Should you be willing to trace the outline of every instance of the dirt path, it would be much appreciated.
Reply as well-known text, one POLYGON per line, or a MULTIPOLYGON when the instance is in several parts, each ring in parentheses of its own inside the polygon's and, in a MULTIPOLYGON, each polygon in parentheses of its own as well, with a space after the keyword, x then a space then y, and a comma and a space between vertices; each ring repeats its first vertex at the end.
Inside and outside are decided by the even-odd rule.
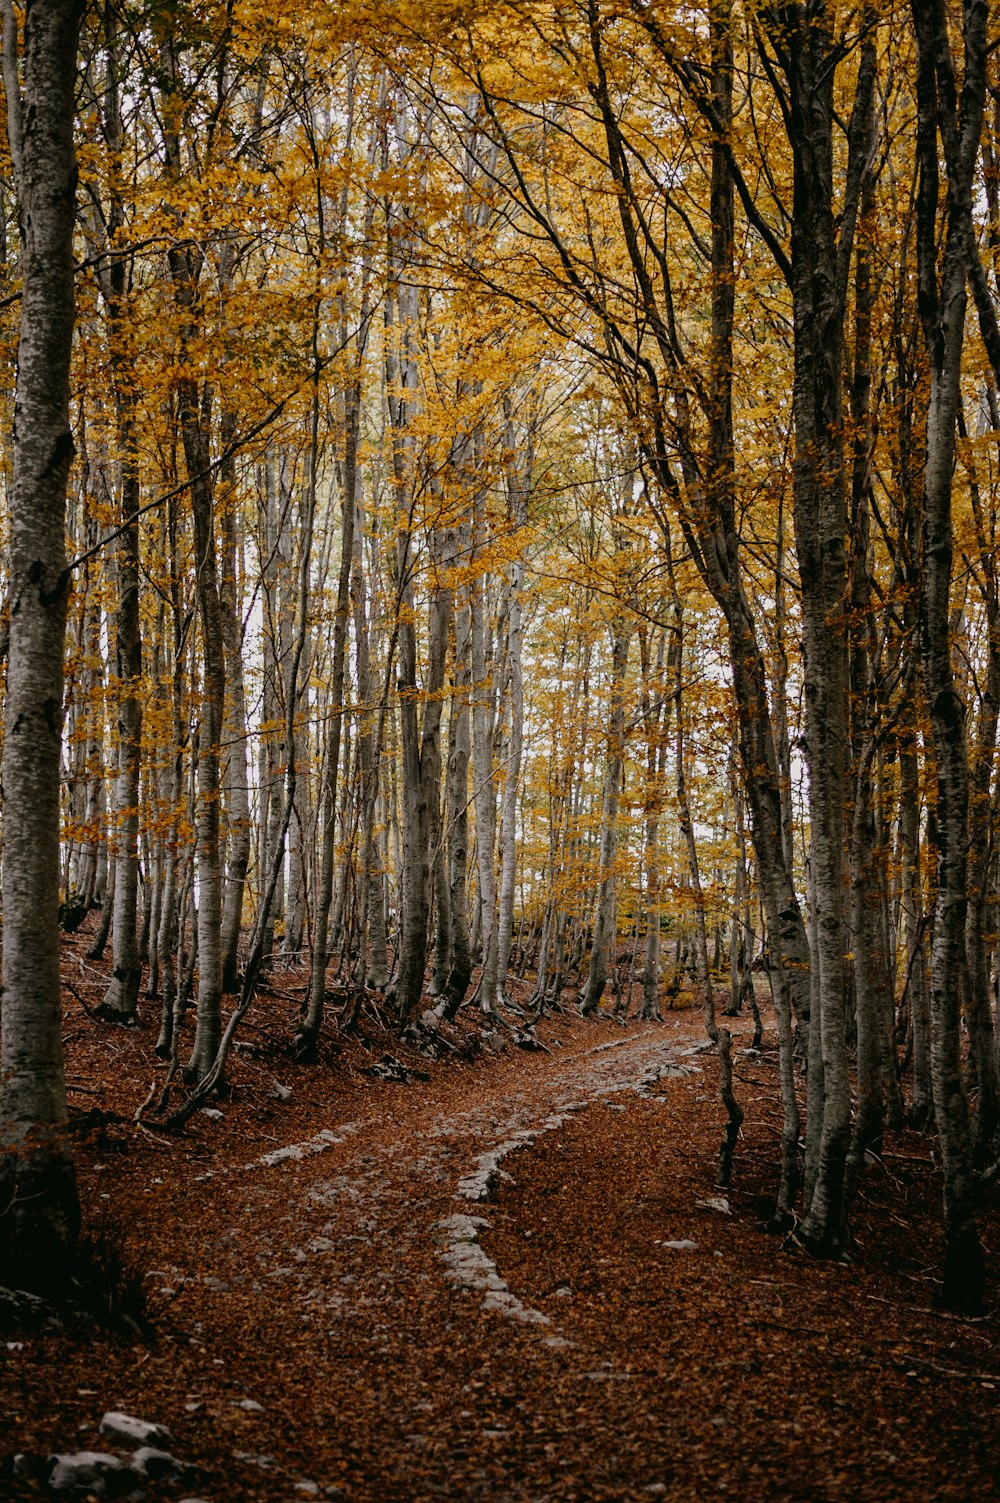
POLYGON ((292 1071, 293 1103, 272 1109, 251 1095, 202 1128, 202 1146, 190 1160, 155 1144, 128 1165, 86 1161, 84 1196, 130 1197, 136 1227, 152 1228, 143 1256, 158 1334, 154 1346, 31 1340, 9 1353, 0 1396, 17 1449, 100 1448, 94 1428, 104 1410, 119 1409, 169 1426, 173 1454, 203 1469, 196 1485, 162 1491, 222 1503, 326 1496, 359 1502, 448 1498, 498 1503, 723 1496, 842 1503, 871 1499, 991 1498, 1000 1479, 996 1433, 997 1325, 943 1329, 907 1269, 885 1276, 779 1256, 775 1241, 753 1230, 754 1154, 770 1168, 766 1137, 774 1102, 768 1061, 738 1055, 739 1089, 766 1140, 744 1143, 733 1216, 713 1205, 712 1162, 722 1128, 712 1061, 699 1056, 700 1020, 685 1013, 661 1025, 595 1027, 567 1017, 544 1025, 550 1052, 434 1067, 427 1082, 332 1087, 326 1072, 292 1071), (877 1345, 858 1316, 886 1333, 877 1345), (902 1308, 885 1328, 886 1305, 902 1308))
MULTIPOLYGON (((461 1082, 452 1074, 424 1085, 382 1090, 375 1113, 340 1124, 321 1153, 318 1138, 307 1139, 304 1158, 271 1156, 270 1166, 225 1175, 218 1234, 194 1261, 213 1265, 207 1280, 221 1307, 196 1319, 184 1366, 205 1342, 201 1371, 184 1379, 195 1401, 223 1385, 228 1402, 206 1397, 194 1423, 228 1427, 243 1485, 261 1497, 284 1497, 311 1482, 330 1496, 382 1499, 439 1496, 492 1499, 537 1497, 503 1413, 490 1390, 489 1375, 511 1361, 528 1364, 523 1403, 566 1364, 571 1349, 557 1322, 526 1305, 493 1266, 477 1240, 491 1213, 486 1197, 517 1168, 516 1153, 599 1100, 620 1103, 656 1087, 658 1073, 698 1037, 692 1019, 671 1028, 646 1028, 623 1035, 573 1027, 547 1029, 553 1053, 509 1057, 461 1082), (233 1303, 245 1310, 238 1341, 232 1341, 233 1303), (237 1409, 246 1399, 263 1405, 262 1412, 237 1409)), ((204 1274, 199 1291, 179 1294, 173 1314, 183 1325, 203 1304, 204 1274)))

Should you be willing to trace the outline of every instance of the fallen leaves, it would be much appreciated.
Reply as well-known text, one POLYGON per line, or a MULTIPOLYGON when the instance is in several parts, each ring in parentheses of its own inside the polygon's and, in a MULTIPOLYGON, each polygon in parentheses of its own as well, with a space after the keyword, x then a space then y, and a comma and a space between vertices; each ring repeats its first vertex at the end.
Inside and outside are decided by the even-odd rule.
MULTIPOLYGON (((78 1147, 84 1205, 105 1203, 126 1255, 142 1266, 157 1332, 149 1345, 28 1332, 2 1352, 0 1427, 21 1451, 97 1447, 96 1425, 106 1408, 143 1415, 170 1428, 179 1453, 208 1472, 204 1497, 284 1503, 292 1496, 338 1496, 362 1503, 439 1498, 594 1503, 668 1495, 674 1503, 731 1495, 746 1503, 912 1503, 932 1499, 985 1503, 998 1489, 999 1323, 943 1321, 931 1307, 940 1207, 923 1140, 904 1134, 864 1174, 865 1247, 855 1265, 819 1264, 756 1230, 756 1205, 773 1192, 774 1145, 761 1112, 748 1116, 724 1212, 712 1184, 723 1109, 712 1094, 711 1062, 690 1076, 665 1067, 700 1040, 693 1014, 604 1040, 601 1026, 565 1015, 540 1025, 552 1053, 515 1050, 464 1061, 458 1047, 434 1064, 372 1023, 317 1068, 287 1062, 272 1043, 233 1059, 231 1088, 214 1118, 200 1114, 163 1149, 130 1120, 148 1081, 151 1034, 82 1022, 72 1046, 73 1076, 100 1093, 105 1129, 78 1147), (375 1080, 363 1073, 388 1053, 412 1081, 375 1080), (487 1225, 460 1189, 488 1182, 487 1225), (514 1305, 544 1316, 546 1324, 509 1318, 514 1305), (292 1092, 285 1100, 271 1094, 275 1077, 292 1092)), ((278 993, 259 1004, 271 1038, 292 1034, 295 1012, 278 993)), ((778 1100, 773 1053, 754 1063, 755 1091, 778 1100)), ((995 1210, 984 1218, 984 1235, 996 1266, 1000 1234, 995 1210)), ((7 1479, 13 1496, 38 1497, 30 1480, 7 1479)))

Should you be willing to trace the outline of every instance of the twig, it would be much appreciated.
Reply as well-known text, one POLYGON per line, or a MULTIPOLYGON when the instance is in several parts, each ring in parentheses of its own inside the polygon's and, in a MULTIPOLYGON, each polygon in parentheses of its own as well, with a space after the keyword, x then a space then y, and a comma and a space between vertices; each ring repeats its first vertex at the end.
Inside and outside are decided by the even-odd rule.
POLYGON ((78 959, 78 967, 81 973, 88 972, 99 980, 105 985, 110 984, 110 977, 91 966, 83 959, 78 959))
POLYGON ((61 977, 61 983, 75 998, 89 1017, 96 1020, 96 1010, 92 1009, 83 998, 72 983, 67 978, 61 977))
MULTIPOLYGON (((269 995, 298 1004, 302 1003, 308 996, 308 986, 303 986, 297 995, 278 986, 265 978, 257 982, 257 992, 269 995)), ((338 990, 336 987, 328 987, 328 991, 338 990)))
MULTIPOLYGON (((986 1324, 994 1317, 992 1312, 979 1316, 955 1314, 949 1311, 932 1307, 910 1306, 868 1293, 865 1298, 871 1301, 878 1302, 912 1315, 927 1316, 938 1319, 958 1321, 964 1324, 986 1324)), ((927 1282, 938 1282, 928 1278, 927 1282)), ((912 1275, 903 1275, 912 1279, 912 1275)))
POLYGON ((813 1327, 791 1325, 761 1317, 751 1315, 746 1317, 748 1323, 779 1330, 791 1334, 807 1334, 818 1337, 822 1337, 828 1334, 827 1332, 813 1327))
POLYGON ((1000 1176, 1000 1159, 991 1165, 979 1172, 976 1176, 976 1185, 979 1190, 983 1190, 990 1187, 1000 1176))
POLYGON ((147 1096, 134 1115, 134 1122, 141 1126, 143 1116, 156 1097, 158 1088, 158 1081, 154 1079, 151 1085, 147 1096))
POLYGON ((976 1382, 982 1382, 1000 1385, 1000 1375, 996 1374, 948 1368, 932 1362, 916 1355, 909 1354, 894 1362, 895 1366, 904 1368, 908 1365, 917 1365, 944 1377, 964 1379, 976 1382))

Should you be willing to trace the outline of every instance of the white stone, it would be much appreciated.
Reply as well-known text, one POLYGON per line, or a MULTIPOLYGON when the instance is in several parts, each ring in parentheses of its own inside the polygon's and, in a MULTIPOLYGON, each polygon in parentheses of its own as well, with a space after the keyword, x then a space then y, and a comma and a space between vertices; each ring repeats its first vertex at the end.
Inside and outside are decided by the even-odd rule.
POLYGON ((141 1447, 134 1453, 133 1464, 144 1472, 149 1479, 174 1481, 183 1479, 187 1474, 187 1467, 169 1452, 158 1448, 150 1447, 141 1447))
POLYGON ((100 1433, 107 1438, 118 1441, 127 1446, 163 1446, 170 1441, 170 1432, 163 1426, 136 1418, 120 1412, 109 1411, 105 1413, 100 1423, 100 1433))
POLYGON ((701 1200, 696 1200, 695 1205, 700 1208, 709 1210, 727 1216, 731 1215, 731 1209, 728 1199, 724 1197, 711 1197, 701 1200))
POLYGON ((82 1452, 53 1455, 50 1459, 53 1465, 48 1481, 49 1489, 56 1492, 70 1491, 77 1492, 103 1490, 103 1480, 106 1476, 128 1474, 138 1476, 129 1465, 114 1455, 86 1451, 82 1452))

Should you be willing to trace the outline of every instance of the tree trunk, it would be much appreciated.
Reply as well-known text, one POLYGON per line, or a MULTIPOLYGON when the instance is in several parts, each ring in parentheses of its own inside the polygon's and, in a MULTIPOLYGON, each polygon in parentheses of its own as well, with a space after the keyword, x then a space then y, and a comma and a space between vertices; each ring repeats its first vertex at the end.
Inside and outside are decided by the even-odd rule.
MULTIPOLYGON (((476 870, 478 881, 479 948, 481 957, 480 1002, 483 1010, 492 1011, 495 1001, 498 948, 498 927, 495 856, 496 844, 496 793, 493 762, 495 723, 493 704, 492 662, 488 647, 488 575, 480 568, 470 585, 472 698, 471 724, 472 732, 473 798, 475 813, 476 870)), ((477 555, 484 546, 483 499, 477 490, 474 539, 477 555)))
POLYGON ((642 684, 642 709, 646 741, 646 761, 644 841, 645 892, 643 905, 645 930, 643 951, 642 998, 638 1015, 641 1020, 659 1020, 660 940, 660 862, 659 835, 668 711, 663 678, 666 644, 666 631, 658 631, 655 667, 651 660, 647 630, 640 624, 639 632, 642 684))
MULTIPOLYGON (((454 684, 449 717, 445 809, 450 907, 449 963, 441 1016, 448 1021, 454 1018, 467 993, 472 973, 472 960, 467 897, 469 854, 468 782, 471 751, 470 717, 471 661, 470 655, 471 615, 467 585, 461 585, 455 616, 454 684)), ((460 549, 465 535, 464 529, 459 538, 460 549)))
MULTIPOLYGON (((345 459, 342 472, 341 517, 341 554, 334 623, 333 653, 328 702, 329 721, 319 802, 320 844, 319 872, 314 907, 307 1014, 295 1037, 295 1051, 300 1057, 313 1059, 325 1008, 327 966, 330 952, 329 926, 333 889, 335 837, 345 697, 345 665, 350 606, 350 584, 356 504, 358 427, 360 404, 360 369, 345 397, 345 459)), ((315 504, 315 477, 319 459, 318 446, 319 397, 316 391, 312 412, 310 479, 310 506, 315 504)))
POLYGON ((387 706, 388 680, 376 708, 367 605, 363 548, 364 526, 359 492, 354 528, 351 588, 358 690, 361 715, 358 732, 357 764, 361 787, 361 839, 362 865, 359 892, 360 929, 358 986, 366 985, 383 992, 388 984, 385 889, 384 874, 375 827, 379 790, 380 760, 387 706), (368 937, 367 951, 365 940, 366 925, 368 937))
MULTIPOLYGON (((98 276, 109 317, 110 359, 120 460, 120 532, 117 551, 118 598, 115 625, 119 708, 118 771, 115 800, 114 845, 117 872, 112 929, 113 977, 98 1011, 101 1016, 118 1023, 134 1023, 141 980, 141 963, 137 931, 140 761, 142 730, 142 653, 139 600, 139 482, 134 374, 130 367, 127 340, 127 260, 116 253, 108 258, 98 276)), ((116 165, 122 140, 118 22, 111 6, 106 11, 108 63, 105 97, 105 135, 116 165)), ((118 250, 125 223, 121 186, 114 171, 107 217, 105 244, 118 250)))
POLYGON ((0 1230, 7 1269, 40 1284, 60 1274, 75 1244, 79 1215, 74 1166, 66 1132, 59 965, 59 843, 63 660, 68 582, 64 544, 67 480, 74 449, 69 423, 69 369, 74 320, 73 237, 77 172, 73 144, 74 97, 81 4, 76 0, 27 5, 23 14, 22 88, 18 71, 18 20, 11 0, 3 0, 3 70, 9 139, 19 198, 22 292, 13 442, 9 649, 4 717, 3 988, 0 1114, 0 1230))
POLYGON ((936 1121, 943 1159, 945 1240, 944 1301, 952 1307, 978 1308, 982 1295, 985 1264, 975 1216, 975 1184, 968 1110, 962 1082, 960 1044, 960 1003, 966 972, 965 930, 968 887, 969 783, 964 705, 956 689, 951 657, 950 600, 953 547, 951 505, 966 299, 966 239, 964 217, 969 211, 985 94, 986 4, 973 0, 965 14, 965 71, 958 116, 948 116, 958 103, 944 18, 928 0, 913 0, 918 52, 917 81, 919 178, 917 212, 919 306, 930 366, 924 489, 924 564, 921 599, 921 653, 936 762, 936 808, 937 886, 931 956, 931 1069, 936 1121), (939 129, 945 137, 949 193, 943 254, 938 272, 939 129))
MULTIPOLYGON (((498 901, 498 947, 496 981, 496 1001, 503 1001, 512 944, 516 867, 516 809, 521 777, 524 724, 524 696, 522 654, 522 611, 521 596, 524 574, 524 557, 519 552, 509 567, 507 590, 507 649, 509 682, 510 730, 508 752, 505 761, 500 823, 500 883, 498 901)), ((513 529, 522 529, 528 518, 528 502, 534 469, 534 431, 529 425, 520 465, 514 463, 515 435, 508 402, 505 447, 507 454, 507 489, 513 529)))
POLYGON ((119 594, 116 627, 119 709, 118 775, 116 779, 114 841, 116 876, 112 930, 113 976, 97 1012, 108 1021, 127 1024, 135 1021, 141 973, 137 928, 139 861, 139 803, 142 715, 141 700, 142 660, 139 613, 138 518, 139 491, 131 414, 120 419, 119 432, 123 447, 121 509, 124 525, 118 547, 117 578, 119 594))
POLYGON ((713 1043, 718 1045, 720 1034, 716 1019, 708 953, 704 893, 701 881, 697 845, 687 789, 685 738, 685 711, 683 695, 683 610, 674 575, 668 541, 667 553, 672 602, 673 634, 668 664, 672 671, 672 690, 675 731, 675 783, 679 826, 686 850, 690 887, 694 908, 694 971, 702 997, 702 1009, 706 1032, 713 1043))
MULTIPOLYGON (((833 154, 835 55, 830 16, 824 5, 817 12, 796 4, 773 27, 771 39, 781 57, 789 88, 788 128, 794 166, 790 281, 793 303, 795 448, 793 466, 794 524, 802 592, 806 760, 809 772, 810 860, 813 895, 815 996, 820 1008, 818 1033, 823 1071, 822 1127, 813 1122, 806 1154, 816 1153, 807 1177, 812 1190, 802 1226, 803 1241, 818 1254, 838 1255, 847 1237, 845 1167, 850 1138, 851 1100, 845 1032, 845 961, 847 937, 844 908, 845 797, 848 769, 848 659, 845 623, 848 588, 846 540, 848 525, 842 407, 842 363, 848 273, 870 138, 875 69, 875 44, 870 34, 862 46, 848 138, 849 152, 842 206, 835 215, 833 154)), ((809 1097, 812 1115, 818 1105, 815 1093, 809 1097)))
MULTIPOLYGON (((242 532, 240 522, 234 456, 230 456, 220 468, 217 500, 220 522, 220 562, 219 595, 227 689, 225 701, 223 787, 228 848, 221 934, 223 991, 229 993, 239 990, 238 953, 246 881, 251 847, 246 700, 243 669, 242 613, 237 564, 242 532)), ((220 440, 224 453, 230 449, 235 436, 235 420, 230 408, 224 408, 220 417, 220 440)))
POLYGON ((590 964, 587 979, 579 1000, 580 1009, 585 1017, 597 1012, 607 981, 611 948, 614 942, 613 913, 616 884, 615 862, 618 840, 618 806, 622 789, 625 741, 624 686, 630 638, 624 622, 619 621, 612 626, 612 654, 609 689, 610 707, 607 742, 607 763, 603 790, 599 854, 598 897, 596 906, 590 964))

